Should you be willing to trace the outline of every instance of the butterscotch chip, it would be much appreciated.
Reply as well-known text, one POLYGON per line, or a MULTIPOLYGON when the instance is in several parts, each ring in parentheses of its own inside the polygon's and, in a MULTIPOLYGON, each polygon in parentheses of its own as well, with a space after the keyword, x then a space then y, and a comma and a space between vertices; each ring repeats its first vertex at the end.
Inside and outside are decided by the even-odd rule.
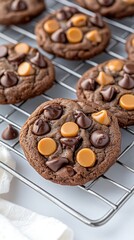
POLYGON ((96 80, 101 86, 110 85, 108 84, 114 83, 114 80, 112 76, 105 73, 106 72, 101 71, 98 76, 96 80))
POLYGON ((94 165, 96 161, 96 157, 95 153, 90 149, 88 148, 84 148, 80 150, 77 154, 76 159, 79 164, 84 167, 90 167, 94 166, 94 165))
POLYGON ((64 124, 63 124, 61 128, 61 132, 62 136, 67 137, 74 137, 78 135, 79 129, 78 125, 76 123, 72 122, 68 122, 64 124))
POLYGON ((108 115, 106 110, 102 110, 102 111, 95 113, 92 114, 92 118, 97 122, 103 125, 109 125, 110 123, 110 119, 108 115))
POLYGON ((77 27, 73 27, 69 29, 68 29, 66 33, 67 38, 70 43, 77 43, 81 42, 82 38, 83 40, 83 35, 82 31, 78 28, 77 27))
POLYGON ((134 2, 134 0, 124 0, 122 1, 129 4, 133 4, 134 2))
POLYGON ((16 45, 14 49, 16 53, 21 54, 27 54, 28 53, 30 49, 29 45, 28 45, 25 43, 20 43, 16 45))
POLYGON ((134 39, 132 39, 132 45, 134 48, 134 39))
POLYGON ((96 43, 100 43, 102 40, 102 38, 99 32, 100 31, 94 30, 91 31, 86 34, 86 38, 90 41, 96 43))
POLYGON ((86 15, 82 14, 78 14, 74 15, 71 19, 71 23, 72 22, 74 26, 79 27, 85 26, 86 25, 87 17, 86 15))
POLYGON ((44 26, 44 30, 49 33, 50 33, 50 34, 54 32, 60 28, 60 26, 57 20, 55 19, 50 19, 52 20, 47 20, 49 21, 45 22, 44 26))
POLYGON ((107 65, 108 69, 112 71, 117 71, 117 72, 122 70, 122 69, 124 65, 124 64, 122 60, 114 59, 112 60, 110 60, 107 65))
POLYGON ((18 68, 18 74, 21 76, 28 76, 34 74, 35 70, 32 68, 31 64, 27 62, 24 62, 20 64, 18 68))
POLYGON ((126 94, 121 97, 119 102, 120 106, 126 110, 134 110, 134 95, 130 94, 126 94))
POLYGON ((38 150, 42 155, 47 156, 51 155, 52 154, 56 151, 57 146, 55 141, 51 138, 44 138, 40 140, 38 144, 38 150))

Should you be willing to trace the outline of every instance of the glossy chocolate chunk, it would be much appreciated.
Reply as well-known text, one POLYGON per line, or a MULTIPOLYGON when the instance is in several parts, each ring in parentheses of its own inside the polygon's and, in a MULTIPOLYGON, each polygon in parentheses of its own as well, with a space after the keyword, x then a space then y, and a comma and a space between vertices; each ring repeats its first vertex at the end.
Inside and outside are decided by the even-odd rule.
POLYGON ((0 81, 1 85, 5 87, 11 87, 17 84, 18 80, 18 79, 15 73, 13 72, 7 71, 9 72, 4 73, 1 78, 0 81))
POLYGON ((26 1, 22 0, 14 0, 11 5, 10 8, 12 11, 22 11, 27 9, 27 6, 26 1))
POLYGON ((102 28, 103 26, 104 28, 104 23, 102 18, 100 14, 95 14, 94 16, 90 18, 90 22, 94 25, 102 28))
POLYGON ((109 142, 110 139, 109 138, 108 134, 107 134, 104 132, 100 130, 97 130, 93 132, 90 139, 93 146, 97 148, 102 148, 106 146, 109 142))
POLYGON ((116 92, 115 88, 113 86, 109 86, 100 91, 101 95, 102 95, 104 100, 108 102, 109 102, 115 98, 116 92))
POLYGON ((36 135, 40 136, 46 134, 51 130, 49 125, 48 122, 45 121, 41 119, 37 119, 39 120, 36 120, 33 126, 33 133, 36 135))
POLYGON ((97 0, 100 5, 108 7, 114 4, 115 0, 97 0))
POLYGON ((74 115, 76 119, 76 122, 78 126, 84 129, 86 129, 90 127, 91 127, 92 121, 89 117, 87 117, 84 113, 80 111, 76 111, 74 115))
POLYGON ((43 56, 38 52, 37 52, 35 56, 29 60, 33 63, 33 64, 41 68, 43 68, 47 67, 47 64, 43 56))
POLYGON ((95 90, 96 83, 94 79, 89 78, 89 79, 84 80, 81 84, 81 87, 85 90, 93 90, 91 91, 95 90))
POLYGON ((2 134, 2 138, 5 140, 11 140, 17 138, 19 134, 17 130, 10 124, 9 124, 5 130, 4 130, 2 134))
POLYGON ((51 35, 51 38, 53 42, 65 43, 67 40, 66 35, 62 29, 59 29, 51 35))
POLYGON ((123 69, 124 69, 125 72, 129 74, 134 74, 134 62, 129 62, 125 64, 123 69))
POLYGON ((73 150, 74 151, 81 142, 81 140, 82 140, 80 136, 77 137, 63 138, 60 139, 60 141, 62 145, 63 148, 68 148, 73 150))
POLYGON ((125 89, 129 89, 127 90, 134 88, 134 78, 127 74, 124 74, 124 76, 118 83, 118 85, 125 89))
POLYGON ((6 57, 8 53, 8 50, 6 46, 0 46, 0 58, 6 57))
POLYGON ((25 54, 19 54, 21 55, 12 56, 8 58, 8 60, 10 63, 14 63, 18 65, 20 65, 20 62, 21 64, 24 60, 26 56, 25 54))
POLYGON ((44 115, 47 119, 51 120, 55 120, 61 117, 62 113, 63 113, 63 109, 60 105, 56 104, 52 106, 47 106, 44 110, 44 115))
POLYGON ((68 159, 63 157, 57 157, 59 158, 55 158, 51 160, 48 160, 46 163, 46 164, 52 171, 56 172, 60 169, 67 164, 68 164, 68 159))

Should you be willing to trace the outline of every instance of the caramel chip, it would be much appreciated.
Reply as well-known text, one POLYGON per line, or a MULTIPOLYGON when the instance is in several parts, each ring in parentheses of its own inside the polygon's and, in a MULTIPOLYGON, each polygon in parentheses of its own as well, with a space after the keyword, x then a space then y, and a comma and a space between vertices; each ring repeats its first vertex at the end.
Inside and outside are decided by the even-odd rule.
POLYGON ((56 31, 60 28, 60 26, 57 20, 55 19, 50 19, 52 20, 47 20, 49 21, 45 22, 44 26, 44 30, 48 33, 50 33, 50 34, 56 31))
POLYGON ((123 0, 124 2, 130 4, 134 4, 134 0, 123 0))
POLYGON ((68 122, 64 124, 63 124, 61 128, 61 132, 62 136, 67 137, 73 137, 77 136, 78 132, 79 132, 79 128, 77 124, 73 122, 68 122))
POLYGON ((80 29, 76 27, 71 27, 73 28, 68 29, 66 33, 67 38, 70 43, 77 43, 81 42, 82 38, 83 38, 83 34, 81 30, 80 29))
POLYGON ((134 37, 132 40, 132 45, 134 48, 134 37))
POLYGON ((123 61, 122 60, 114 59, 112 60, 110 60, 107 65, 108 69, 112 71, 116 71, 114 72, 118 71, 117 72, 122 70, 122 69, 124 65, 123 61))
POLYGON ((27 54, 28 53, 30 49, 29 45, 28 45, 25 43, 18 43, 15 47, 14 49, 16 53, 21 54, 27 54))
POLYGON ((91 31, 86 34, 86 38, 90 41, 94 43, 100 43, 102 40, 102 38, 99 32, 100 31, 94 30, 91 31))
POLYGON ((95 153, 90 149, 88 148, 84 148, 80 150, 77 154, 76 159, 79 164, 84 167, 93 167, 96 161, 96 157, 95 153))
POLYGON ((109 75, 102 71, 101 71, 98 76, 96 80, 96 81, 102 86, 108 85, 114 82, 114 81, 113 77, 109 75))
POLYGON ((32 68, 31 64, 27 62, 24 62, 20 64, 18 68, 18 74, 21 76, 28 76, 34 74, 35 70, 32 68))
POLYGON ((103 125, 109 125, 110 123, 110 119, 108 115, 106 110, 102 110, 102 111, 95 113, 92 114, 92 118, 95 119, 93 120, 103 125))
POLYGON ((86 25, 87 17, 86 15, 82 14, 75 14, 71 19, 72 24, 73 22, 73 26, 77 27, 81 27, 86 25))
POLYGON ((51 138, 44 138, 40 140, 38 144, 38 150, 42 155, 47 156, 51 155, 52 154, 56 151, 57 146, 55 141, 51 138))
POLYGON ((134 95, 130 94, 126 94, 124 95, 120 98, 120 99, 119 103, 122 108, 126 110, 134 110, 134 95))

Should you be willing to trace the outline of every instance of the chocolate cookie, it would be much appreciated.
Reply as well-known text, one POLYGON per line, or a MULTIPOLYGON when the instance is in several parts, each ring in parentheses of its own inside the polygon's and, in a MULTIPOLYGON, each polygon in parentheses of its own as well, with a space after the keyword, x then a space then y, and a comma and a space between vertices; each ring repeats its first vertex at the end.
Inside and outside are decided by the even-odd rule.
POLYGON ((17 103, 32 97, 39 95, 52 86, 54 79, 54 69, 52 64, 47 58, 40 54, 38 50, 31 47, 25 43, 19 43, 15 45, 4 45, 0 46, 0 104, 17 103))
POLYGON ((102 15, 110 17, 110 16, 113 17, 120 18, 128 16, 134 15, 134 0, 76 0, 81 6, 86 8, 90 10, 101 14, 102 15))
POLYGON ((24 23, 29 21, 34 17, 41 13, 45 8, 44 0, 0 0, 0 24, 8 25, 15 24, 24 23))
POLYGON ((77 95, 79 99, 83 100, 87 100, 98 104, 104 108, 110 110, 118 118, 120 126, 125 126, 134 124, 134 62, 126 60, 114 59, 103 63, 87 71, 82 77, 79 81, 77 85, 77 95))
POLYGON ((109 41, 110 37, 110 31, 107 25, 103 21, 100 15, 95 15, 94 17, 90 17, 87 15, 78 11, 78 9, 71 7, 66 6, 59 10, 58 10, 46 17, 37 24, 35 32, 37 37, 37 42, 42 48, 48 52, 64 58, 71 59, 87 59, 94 56, 103 51, 106 47, 109 41))
POLYGON ((120 151, 120 132, 117 120, 112 114, 105 110, 102 110, 95 104, 64 99, 57 99, 43 103, 37 108, 28 119, 22 128, 20 134, 20 143, 29 162, 35 169, 43 177, 56 183, 66 185, 81 185, 91 180, 96 178, 105 172, 116 160, 120 151))
POLYGON ((126 44, 126 50, 128 54, 128 58, 133 61, 134 61, 134 34, 131 34, 128 38, 126 44))

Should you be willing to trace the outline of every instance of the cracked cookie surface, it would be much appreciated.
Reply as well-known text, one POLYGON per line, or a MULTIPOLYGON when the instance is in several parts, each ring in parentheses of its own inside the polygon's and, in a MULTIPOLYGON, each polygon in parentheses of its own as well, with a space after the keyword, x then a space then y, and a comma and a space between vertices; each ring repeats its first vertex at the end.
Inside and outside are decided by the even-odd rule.
POLYGON ((54 79, 54 69, 52 64, 47 58, 40 54, 38 50, 29 46, 25 43, 17 43, 19 44, 1 45, 0 48, 0 104, 10 104, 17 103, 35 96, 39 95, 52 86, 54 79))
POLYGON ((37 37, 37 42, 44 50, 48 52, 67 59, 87 59, 92 57, 103 51, 107 46, 110 39, 110 31, 107 25, 103 21, 100 15, 96 15, 92 17, 80 12, 77 8, 71 7, 66 6, 59 10, 57 10, 52 14, 48 15, 37 24, 35 32, 37 37))
POLYGON ((123 17, 130 16, 134 15, 134 0, 77 0, 75 1, 81 5, 81 6, 90 10, 101 14, 102 15, 110 17, 122 18, 123 17))
POLYGON ((68 185, 81 185, 91 180, 96 178, 102 174, 116 161, 120 151, 120 132, 117 120, 112 114, 105 110, 102 110, 95 104, 64 99, 56 99, 44 103, 37 108, 28 119, 22 128, 20 134, 20 144, 31 166, 44 178, 59 184, 68 185))
POLYGON ((15 24, 24 23, 29 21, 34 17, 41 13, 45 8, 44 0, 0 0, 0 24, 8 25, 15 24))
POLYGON ((112 59, 101 64, 95 67, 88 70, 81 78, 78 82, 77 87, 77 95, 79 99, 93 102, 111 111, 118 119, 120 126, 134 125, 134 62, 128 60, 112 59))

